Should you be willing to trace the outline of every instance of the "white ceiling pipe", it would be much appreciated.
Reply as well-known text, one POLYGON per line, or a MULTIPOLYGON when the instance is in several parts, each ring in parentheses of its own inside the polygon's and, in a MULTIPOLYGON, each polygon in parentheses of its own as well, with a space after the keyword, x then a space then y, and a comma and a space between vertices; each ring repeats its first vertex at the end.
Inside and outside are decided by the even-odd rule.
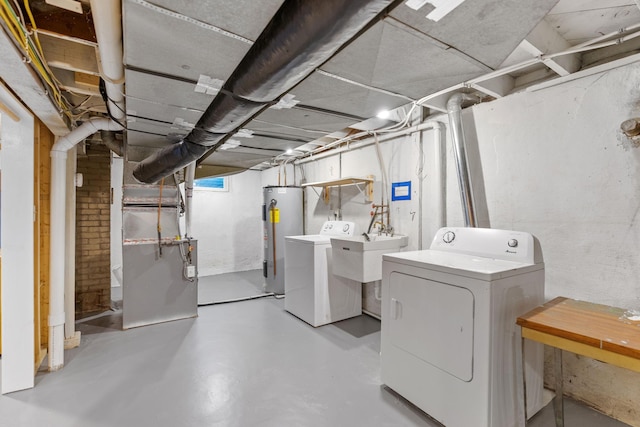
MULTIPOLYGON (((425 123, 429 125, 426 129, 434 129, 433 137, 435 164, 434 170, 430 174, 432 177, 433 186, 436 190, 436 196, 432 201, 438 214, 436 228, 438 229, 446 226, 446 159, 444 147, 445 146, 444 131, 444 124, 436 121, 430 121, 425 123)), ((419 176, 418 185, 419 200, 418 207, 418 250, 423 250, 423 176, 419 176)), ((421 155, 423 142, 421 138, 420 139, 421 155)))
POLYGON ((65 293, 75 292, 75 283, 65 283, 65 220, 67 151, 91 135, 101 130, 111 130, 115 131, 123 129, 121 125, 109 119, 103 118, 92 118, 84 123, 64 137, 58 139, 51 150, 52 163, 51 168, 50 237, 50 286, 48 323, 49 327, 48 360, 48 367, 50 371, 55 371, 64 367, 65 309, 65 293))
POLYGON ((192 215, 192 209, 193 189, 195 176, 196 166, 196 162, 194 161, 188 165, 186 169, 185 180, 185 226, 186 230, 185 233, 185 237, 190 238, 192 237, 191 231, 192 215))
MULTIPOLYGON (((327 149, 317 154, 308 154, 304 157, 295 161, 296 165, 318 160, 327 157, 338 154, 342 152, 362 148, 376 143, 373 137, 373 132, 366 131, 354 135, 348 138, 333 142, 321 148, 327 149), (345 145, 335 149, 328 148, 335 146, 335 142, 338 142, 345 145), (357 137, 361 138, 366 137, 355 141, 352 139, 357 137)), ((425 130, 429 130, 442 125, 441 122, 431 120, 418 125, 391 132, 378 134, 378 141, 383 142, 409 134, 425 130)))
POLYGON ((120 120, 125 117, 123 88, 124 80, 121 4, 120 0, 91 0, 90 4, 93 18, 100 59, 101 76, 105 82, 106 93, 109 98, 108 107, 111 114, 115 119, 120 120))

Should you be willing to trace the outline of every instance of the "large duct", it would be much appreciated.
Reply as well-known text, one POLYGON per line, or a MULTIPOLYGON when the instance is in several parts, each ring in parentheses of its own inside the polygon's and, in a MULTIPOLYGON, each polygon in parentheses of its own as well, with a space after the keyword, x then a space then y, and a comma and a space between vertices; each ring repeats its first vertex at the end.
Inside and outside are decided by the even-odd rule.
POLYGON ((152 183, 171 174, 203 156, 206 152, 222 144, 228 135, 233 134, 242 126, 280 98, 325 62, 378 16, 386 7, 399 0, 287 0, 279 9, 224 85, 190 133, 179 143, 166 147, 137 165, 133 173, 134 177, 143 183, 152 183))
POLYGON ((110 150, 114 152, 117 156, 123 157, 124 153, 124 149, 122 140, 117 140, 115 131, 101 130, 100 133, 102 143, 110 150))

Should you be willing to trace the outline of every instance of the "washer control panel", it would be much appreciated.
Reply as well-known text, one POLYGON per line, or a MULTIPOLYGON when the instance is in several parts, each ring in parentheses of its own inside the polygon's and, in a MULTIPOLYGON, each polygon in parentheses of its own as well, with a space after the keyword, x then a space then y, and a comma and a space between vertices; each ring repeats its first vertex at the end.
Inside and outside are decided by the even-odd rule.
POLYGON ((354 222, 344 221, 326 221, 323 225, 321 229, 319 235, 324 235, 350 237, 354 236, 356 227, 354 222))

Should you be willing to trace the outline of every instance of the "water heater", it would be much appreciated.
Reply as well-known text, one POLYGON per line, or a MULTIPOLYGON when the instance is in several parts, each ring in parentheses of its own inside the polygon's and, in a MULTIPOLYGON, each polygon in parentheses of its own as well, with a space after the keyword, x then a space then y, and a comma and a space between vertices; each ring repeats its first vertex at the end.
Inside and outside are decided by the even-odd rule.
POLYGON ((262 209, 264 248, 263 274, 265 278, 264 288, 266 292, 273 292, 277 294, 284 294, 284 261, 285 236, 303 235, 303 193, 301 187, 293 186, 268 186, 263 188, 264 202, 262 209))

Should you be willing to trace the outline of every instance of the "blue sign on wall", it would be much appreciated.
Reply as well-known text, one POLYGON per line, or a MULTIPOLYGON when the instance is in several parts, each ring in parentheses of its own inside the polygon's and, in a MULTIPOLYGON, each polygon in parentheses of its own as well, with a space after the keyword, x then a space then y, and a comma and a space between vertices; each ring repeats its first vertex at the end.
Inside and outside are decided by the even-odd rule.
POLYGON ((411 181, 402 182, 392 183, 392 201, 403 200, 411 200, 411 181))

